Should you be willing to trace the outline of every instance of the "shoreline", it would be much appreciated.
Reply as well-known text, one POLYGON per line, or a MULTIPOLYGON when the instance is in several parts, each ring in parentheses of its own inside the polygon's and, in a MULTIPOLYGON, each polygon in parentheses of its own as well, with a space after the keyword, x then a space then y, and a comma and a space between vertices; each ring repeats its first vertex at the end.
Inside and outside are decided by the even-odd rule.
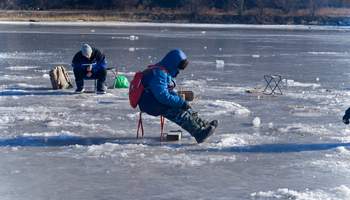
POLYGON ((259 13, 255 10, 247 11, 242 15, 232 12, 217 12, 195 13, 172 11, 167 11, 163 10, 146 12, 147 11, 130 11, 102 10, 98 11, 94 10, 86 10, 82 11, 78 10, 56 10, 38 11, 16 10, 0 10, 0 21, 45 22, 54 22, 58 21, 63 22, 104 22, 147 23, 170 23, 203 24, 220 24, 233 25, 237 24, 260 25, 301 25, 340 26, 350 26, 350 10, 339 10, 340 14, 334 15, 338 10, 334 9, 332 10, 320 11, 313 16, 309 16, 306 11, 302 14, 281 14, 276 11, 265 11, 263 14, 259 13))
MULTIPOLYGON (((327 31, 331 30, 348 31, 350 30, 350 26, 331 26, 309 25, 278 25, 244 24, 215 24, 193 23, 171 23, 149 22, 134 22, 112 21, 89 21, 91 22, 83 21, 21 21, 0 21, 0 25, 7 25, 40 26, 72 26, 95 27, 154 27, 175 28, 179 28, 214 29, 246 29, 285 30, 298 30, 303 31, 310 30, 327 31)), ((5 31, 0 31, 1 32, 5 31)))

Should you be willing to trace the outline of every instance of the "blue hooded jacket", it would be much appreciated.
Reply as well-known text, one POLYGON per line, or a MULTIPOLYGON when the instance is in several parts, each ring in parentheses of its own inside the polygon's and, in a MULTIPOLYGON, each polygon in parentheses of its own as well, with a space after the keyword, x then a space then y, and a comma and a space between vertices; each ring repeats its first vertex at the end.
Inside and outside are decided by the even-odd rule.
POLYGON ((158 63, 153 68, 144 70, 144 76, 142 82, 145 88, 145 90, 139 102, 139 106, 142 111, 154 116, 162 115, 166 113, 168 109, 173 108, 181 108, 186 102, 172 90, 176 85, 174 78, 176 77, 179 72, 178 66, 182 61, 187 59, 187 57, 182 50, 176 49, 171 51, 158 63))

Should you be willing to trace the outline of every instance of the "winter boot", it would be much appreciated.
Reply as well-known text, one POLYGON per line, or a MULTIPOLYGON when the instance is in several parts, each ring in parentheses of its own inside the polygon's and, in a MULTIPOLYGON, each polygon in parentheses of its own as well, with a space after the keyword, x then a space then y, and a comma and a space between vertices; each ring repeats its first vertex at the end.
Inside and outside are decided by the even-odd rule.
POLYGON ((197 143, 200 143, 204 142, 207 138, 213 134, 215 130, 218 125, 218 121, 216 120, 210 122, 210 123, 200 118, 197 113, 190 110, 187 110, 187 111, 171 109, 163 116, 165 117, 171 121, 172 121, 180 126, 187 131, 196 139, 197 143))

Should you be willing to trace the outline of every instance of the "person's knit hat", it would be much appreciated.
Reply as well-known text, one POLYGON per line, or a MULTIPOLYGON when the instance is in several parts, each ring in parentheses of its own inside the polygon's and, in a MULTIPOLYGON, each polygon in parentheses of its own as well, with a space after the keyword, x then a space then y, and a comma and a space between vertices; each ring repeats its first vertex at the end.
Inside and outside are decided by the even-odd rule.
POLYGON ((85 44, 82 45, 81 50, 82 55, 88 58, 90 58, 92 54, 92 50, 93 51, 91 46, 85 43, 85 44))

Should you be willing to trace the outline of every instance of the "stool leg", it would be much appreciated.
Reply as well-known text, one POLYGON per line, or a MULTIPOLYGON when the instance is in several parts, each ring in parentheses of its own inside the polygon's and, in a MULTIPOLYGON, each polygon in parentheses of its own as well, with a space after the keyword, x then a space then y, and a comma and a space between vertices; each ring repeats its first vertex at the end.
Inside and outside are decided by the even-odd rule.
POLYGON ((162 142, 164 135, 164 130, 165 118, 162 116, 160 116, 160 127, 161 125, 160 129, 161 127, 160 134, 160 139, 162 142))
POLYGON ((273 94, 271 93, 267 93, 267 88, 271 88, 269 89, 272 90, 272 86, 270 85, 272 80, 272 78, 268 79, 270 80, 265 79, 265 80, 267 84, 264 90, 263 89, 263 93, 271 95, 269 94, 273 94))
POLYGON ((139 131, 141 128, 142 139, 144 136, 144 131, 142 119, 142 112, 140 112, 139 117, 138 123, 137 134, 137 140, 139 137, 139 131))

